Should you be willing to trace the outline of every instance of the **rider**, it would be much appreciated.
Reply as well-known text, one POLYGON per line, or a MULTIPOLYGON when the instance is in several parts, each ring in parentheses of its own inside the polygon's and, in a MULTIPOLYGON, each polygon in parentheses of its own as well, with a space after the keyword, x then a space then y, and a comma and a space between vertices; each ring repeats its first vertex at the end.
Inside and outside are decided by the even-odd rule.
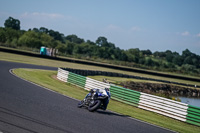
POLYGON ((103 89, 91 89, 89 94, 88 95, 88 96, 92 96, 90 95, 94 93, 92 92, 98 92, 99 93, 100 92, 101 93, 106 97, 103 101, 103 107, 102 105, 101 109, 106 110, 111 96, 110 93, 109 89, 107 88, 103 89))

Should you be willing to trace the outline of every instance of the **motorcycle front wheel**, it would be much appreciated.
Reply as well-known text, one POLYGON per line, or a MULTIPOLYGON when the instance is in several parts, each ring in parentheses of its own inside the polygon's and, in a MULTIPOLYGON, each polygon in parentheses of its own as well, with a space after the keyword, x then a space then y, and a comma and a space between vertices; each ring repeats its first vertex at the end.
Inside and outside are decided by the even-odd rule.
POLYGON ((78 103, 78 108, 80 108, 84 106, 85 102, 83 100, 78 103))
POLYGON ((95 100, 94 103, 88 106, 88 110, 92 112, 98 109, 101 104, 101 101, 99 100, 95 100))

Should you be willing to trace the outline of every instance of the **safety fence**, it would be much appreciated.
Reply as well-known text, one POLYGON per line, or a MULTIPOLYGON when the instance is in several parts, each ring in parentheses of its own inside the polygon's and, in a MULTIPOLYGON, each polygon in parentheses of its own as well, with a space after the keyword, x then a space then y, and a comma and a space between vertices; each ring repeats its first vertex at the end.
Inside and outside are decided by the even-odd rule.
POLYGON ((161 97, 148 94, 132 90, 118 86, 113 85, 95 80, 90 78, 73 73, 60 68, 58 68, 57 78, 61 80, 62 81, 67 82, 85 89, 85 90, 89 90, 95 88, 101 89, 108 88, 110 89, 112 99, 125 103, 139 108, 150 111, 169 117, 198 126, 200 126, 200 108, 176 101, 161 97))

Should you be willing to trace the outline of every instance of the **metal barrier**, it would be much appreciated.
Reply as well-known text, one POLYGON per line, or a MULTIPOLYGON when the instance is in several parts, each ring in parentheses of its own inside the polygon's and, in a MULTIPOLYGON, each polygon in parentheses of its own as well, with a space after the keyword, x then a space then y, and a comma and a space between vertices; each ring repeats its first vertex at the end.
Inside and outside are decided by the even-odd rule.
POLYGON ((183 121, 186 121, 187 107, 188 109, 187 104, 179 102, 165 98, 156 96, 143 93, 141 93, 139 104, 139 108, 140 108, 154 112, 170 117, 176 119, 183 121))
POLYGON ((60 68, 58 68, 57 78, 62 81, 65 82, 67 82, 69 72, 64 70, 60 68))
POLYGON ((78 86, 82 88, 84 88, 86 81, 86 77, 76 74, 75 74, 71 72, 69 72, 67 83, 68 82, 78 86))
POLYGON ((106 88, 110 88, 110 84, 98 81, 87 77, 86 84, 85 85, 85 89, 88 90, 95 88, 102 89, 106 88))
POLYGON ((141 93, 137 91, 132 90, 117 86, 115 86, 111 85, 110 90, 113 100, 114 99, 128 104, 138 107, 139 100, 141 93))
POLYGON ((200 108, 176 101, 161 97, 148 94, 136 91, 121 87, 102 82, 83 76, 58 68, 57 78, 62 81, 70 83, 85 89, 88 90, 95 88, 103 89, 105 88, 109 88, 111 93, 112 99, 131 105, 139 108, 157 113, 168 117, 195 125, 200 126, 200 108))

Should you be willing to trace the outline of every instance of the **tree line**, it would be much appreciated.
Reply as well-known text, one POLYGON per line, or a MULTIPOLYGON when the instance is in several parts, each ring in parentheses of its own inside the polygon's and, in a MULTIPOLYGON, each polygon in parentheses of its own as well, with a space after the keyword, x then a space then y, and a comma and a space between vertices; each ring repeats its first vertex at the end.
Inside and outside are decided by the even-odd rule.
POLYGON ((200 75, 200 56, 193 53, 187 49, 181 52, 182 54, 168 50, 164 52, 152 52, 149 50, 141 50, 137 48, 133 48, 126 50, 116 47, 114 43, 108 42, 107 38, 102 36, 98 37, 95 42, 89 40, 85 41, 83 38, 79 38, 78 36, 74 34, 65 36, 65 35, 57 31, 43 27, 30 29, 26 31, 24 30, 20 30, 20 20, 10 17, 5 20, 4 27, 0 27, 0 44, 15 48, 24 47, 39 49, 42 46, 59 49, 59 55, 70 56, 94 60, 107 60, 107 61, 115 64, 139 67, 157 70, 164 71, 168 71, 196 75, 200 75))

